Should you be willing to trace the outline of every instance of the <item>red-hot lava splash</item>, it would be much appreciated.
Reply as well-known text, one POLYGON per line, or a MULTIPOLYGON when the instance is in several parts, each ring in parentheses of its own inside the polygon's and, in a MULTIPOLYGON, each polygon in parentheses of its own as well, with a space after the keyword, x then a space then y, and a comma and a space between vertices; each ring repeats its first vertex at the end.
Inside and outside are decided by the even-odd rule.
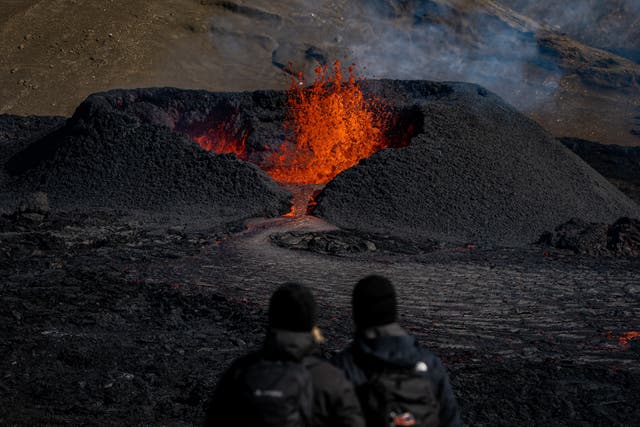
POLYGON ((607 338, 610 340, 614 340, 618 342, 619 347, 623 350, 627 350, 631 341, 640 341, 640 331, 628 331, 616 336, 611 330, 607 334, 607 338))
POLYGON ((375 100, 367 100, 353 74, 353 66, 349 68, 349 76, 346 83, 343 79, 340 61, 335 61, 330 75, 328 66, 317 66, 314 84, 309 88, 302 88, 298 81, 293 81, 288 93, 288 114, 285 126, 291 133, 293 140, 285 141, 271 158, 267 170, 274 179, 281 182, 301 184, 325 184, 342 171, 355 165, 361 160, 388 146, 385 139, 383 127, 387 121, 387 117, 376 104, 375 100))
MULTIPOLYGON (((353 66, 348 68, 349 76, 344 82, 340 62, 336 61, 331 68, 318 65, 314 82, 311 87, 301 87, 302 75, 292 81, 291 87, 287 92, 287 118, 284 126, 290 136, 273 152, 264 159, 259 165, 269 173, 277 182, 297 184, 325 184, 342 171, 355 165, 361 160, 390 145, 384 135, 389 122, 389 115, 383 111, 378 100, 364 98, 359 82, 354 77, 353 66)), ((245 161, 248 157, 246 143, 247 131, 239 135, 233 131, 228 123, 220 122, 201 134, 191 134, 192 139, 205 149, 217 153, 234 153, 245 161)))
POLYGON ((640 332, 638 331, 631 331, 625 333, 618 337, 618 341, 620 346, 625 349, 629 346, 629 341, 634 340, 640 340, 640 332))
POLYGON ((249 132, 243 132, 239 137, 230 132, 225 123, 221 123, 207 130, 204 134, 192 136, 190 137, 204 149, 208 151, 212 151, 218 154, 222 154, 235 153, 240 159, 247 160, 246 140, 249 132))

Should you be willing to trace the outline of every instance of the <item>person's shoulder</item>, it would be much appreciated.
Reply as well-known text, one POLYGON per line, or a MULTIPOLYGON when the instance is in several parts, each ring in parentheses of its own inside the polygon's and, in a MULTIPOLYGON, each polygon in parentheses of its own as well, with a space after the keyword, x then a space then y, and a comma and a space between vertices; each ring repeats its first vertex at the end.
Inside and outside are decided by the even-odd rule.
POLYGON ((427 373, 435 378, 439 379, 446 375, 446 371, 441 359, 436 354, 429 350, 425 348, 420 346, 419 349, 420 356, 420 360, 424 362, 427 366, 427 373))
POLYGON ((327 360, 321 357, 315 355, 311 355, 304 358, 304 365, 310 370, 317 370, 325 372, 334 372, 334 371, 338 372, 340 371, 327 360))
POLYGON ((346 378, 343 371, 326 360, 316 356, 308 356, 305 360, 304 364, 310 372, 315 381, 319 381, 321 383, 332 382, 346 380, 346 378))
POLYGON ((336 366, 340 367, 344 367, 347 365, 351 364, 353 359, 353 355, 352 344, 343 350, 339 352, 334 354, 331 358, 331 363, 336 366))
POLYGON ((238 357, 232 361, 227 370, 228 372, 232 372, 243 369, 255 363, 263 357, 260 351, 254 351, 238 357))
POLYGON ((421 346, 419 348, 419 352, 422 358, 426 361, 430 362, 433 364, 438 364, 438 365, 442 364, 440 357, 438 356, 433 352, 428 349, 421 346))

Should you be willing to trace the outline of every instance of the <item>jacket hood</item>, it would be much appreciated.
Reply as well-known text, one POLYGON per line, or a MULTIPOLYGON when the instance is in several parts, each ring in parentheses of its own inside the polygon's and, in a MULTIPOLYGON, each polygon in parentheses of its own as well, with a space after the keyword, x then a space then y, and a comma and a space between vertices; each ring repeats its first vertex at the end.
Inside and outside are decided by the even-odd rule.
POLYGON ((424 355, 415 338, 407 334, 396 322, 392 324, 385 325, 368 329, 359 333, 356 337, 354 344, 356 351, 373 362, 378 362, 385 365, 392 365, 403 368, 411 368, 419 361, 423 359, 424 355))
POLYGON ((266 357, 281 360, 300 360, 311 353, 315 349, 315 344, 311 332, 298 332, 275 329, 270 329, 267 334, 263 349, 266 357))

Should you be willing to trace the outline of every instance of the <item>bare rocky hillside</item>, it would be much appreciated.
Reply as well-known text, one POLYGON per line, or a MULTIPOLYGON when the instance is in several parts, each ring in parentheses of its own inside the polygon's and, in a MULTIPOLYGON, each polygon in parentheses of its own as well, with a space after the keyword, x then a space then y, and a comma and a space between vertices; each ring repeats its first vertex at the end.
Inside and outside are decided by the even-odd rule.
POLYGON ((290 62, 309 73, 317 63, 336 59, 356 63, 362 74, 371 78, 427 79, 468 81, 488 87, 559 136, 570 136, 624 145, 639 145, 640 64, 576 41, 490 0, 432 0, 417 2, 385 0, 351 2, 343 0, 313 2, 302 0, 269 1, 157 0, 142 2, 115 0, 97 2, 86 0, 0 0, 0 113, 52 115, 69 115, 88 94, 114 88, 173 86, 221 91, 228 90, 282 89, 289 83, 282 69, 290 62))

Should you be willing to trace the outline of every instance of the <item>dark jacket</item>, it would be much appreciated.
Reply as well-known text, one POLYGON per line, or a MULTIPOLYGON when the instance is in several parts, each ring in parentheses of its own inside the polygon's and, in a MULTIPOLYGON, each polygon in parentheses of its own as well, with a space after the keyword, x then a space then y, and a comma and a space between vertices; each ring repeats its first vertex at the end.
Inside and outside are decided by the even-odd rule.
POLYGON ((239 427, 243 425, 241 416, 246 410, 234 391, 234 380, 237 374, 260 358, 268 358, 274 360, 286 360, 301 361, 307 368, 311 374, 313 390, 313 404, 312 423, 313 427, 365 427, 359 403, 352 384, 345 378, 344 373, 326 361, 313 355, 315 347, 311 333, 282 331, 270 331, 261 350, 235 360, 221 378, 208 408, 205 425, 219 427, 239 427))
POLYGON ((428 369, 426 374, 432 382, 434 391, 439 404, 439 426, 462 426, 458 405, 452 390, 446 370, 437 356, 419 346, 415 338, 409 335, 397 324, 393 324, 372 328, 356 335, 355 339, 348 348, 334 357, 332 362, 344 371, 348 379, 352 381, 356 387, 365 383, 369 374, 385 367, 393 367, 410 368, 415 366, 417 362, 421 361, 427 364, 428 369))

